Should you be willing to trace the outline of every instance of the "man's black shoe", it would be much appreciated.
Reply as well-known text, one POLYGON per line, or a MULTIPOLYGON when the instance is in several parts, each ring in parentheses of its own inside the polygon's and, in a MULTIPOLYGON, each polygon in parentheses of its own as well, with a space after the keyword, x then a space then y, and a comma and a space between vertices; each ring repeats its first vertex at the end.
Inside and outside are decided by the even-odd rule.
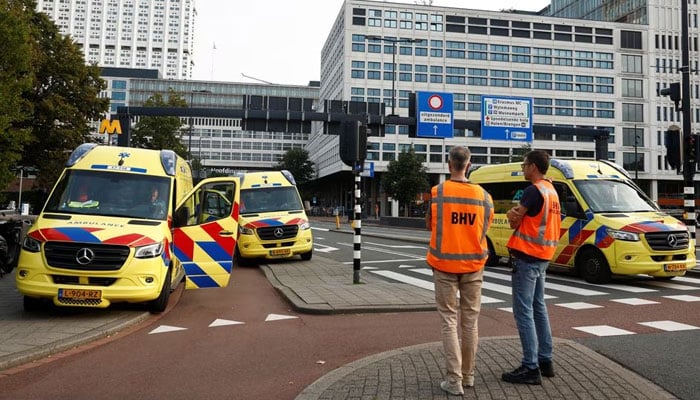
POLYGON ((531 369, 521 366, 511 372, 506 372, 502 374, 502 380, 507 382, 519 384, 541 385, 541 377, 539 368, 531 369))
POLYGON ((542 376, 544 376, 550 378, 555 376, 555 374, 553 368, 553 363, 550 359, 550 361, 540 361, 539 364, 539 368, 542 376))

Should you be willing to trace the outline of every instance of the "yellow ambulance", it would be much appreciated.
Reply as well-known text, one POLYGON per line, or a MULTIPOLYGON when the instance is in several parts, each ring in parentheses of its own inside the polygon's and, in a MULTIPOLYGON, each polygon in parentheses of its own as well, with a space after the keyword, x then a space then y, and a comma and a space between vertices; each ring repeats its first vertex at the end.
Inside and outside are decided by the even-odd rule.
POLYGON ((312 259, 313 238, 308 217, 307 216, 293 176, 288 170, 281 171, 252 172, 239 175, 241 187, 240 194, 239 234, 236 252, 237 260, 240 265, 251 264, 253 259, 259 258, 268 259, 290 258, 298 254, 303 261, 312 259))
POLYGON ((185 278, 187 288, 226 287, 231 274, 238 224, 239 179, 235 177, 205 179, 194 188, 189 164, 170 150, 153 150, 84 144, 74 150, 40 214, 23 241, 16 274, 17 288, 24 297, 24 310, 31 311, 40 308, 44 299, 51 300, 55 305, 103 308, 118 302, 145 303, 152 312, 161 312, 166 308, 171 291, 185 278), (212 207, 209 199, 218 196, 228 196, 224 207, 212 207))
MULTIPOLYGON (((696 266, 695 247, 688 229, 683 223, 664 212, 638 188, 623 168, 609 161, 575 160, 552 159, 546 176, 551 179, 561 202, 562 217, 560 242, 550 265, 574 270, 587 281, 593 283, 609 283, 612 274, 625 275, 645 274, 660 279, 670 279, 676 276, 681 276, 696 266)), ((481 185, 493 196, 496 217, 487 234, 490 253, 489 264, 493 265, 502 257, 508 257, 507 242, 513 231, 510 227, 505 213, 520 201, 524 188, 530 183, 525 180, 519 162, 478 167, 470 172, 469 179, 481 185)))

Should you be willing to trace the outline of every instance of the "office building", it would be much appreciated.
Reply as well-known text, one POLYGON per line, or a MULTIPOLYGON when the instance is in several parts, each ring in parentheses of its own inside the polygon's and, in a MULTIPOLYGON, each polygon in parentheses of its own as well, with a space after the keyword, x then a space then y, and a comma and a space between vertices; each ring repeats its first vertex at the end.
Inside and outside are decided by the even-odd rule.
MULTIPOLYGON (((680 59, 680 7, 667 4, 643 5, 654 25, 553 17, 543 13, 562 10, 557 4, 587 5, 603 3, 582 1, 556 1, 539 13, 515 11, 503 12, 360 0, 346 0, 340 11, 322 50, 320 99, 385 102, 388 114, 396 98, 396 114, 408 116, 409 93, 418 91, 454 93, 454 119, 481 120, 481 95, 532 97, 534 124, 605 129, 609 131, 609 159, 625 167, 643 189, 655 199, 671 193, 682 193, 682 179, 665 161, 664 133, 670 125, 679 124, 680 116, 669 99, 658 95, 657 90, 681 79, 676 69, 680 59)), ((368 161, 373 162, 376 176, 401 152, 411 146, 424 159, 434 184, 447 174, 445 159, 451 145, 469 145, 474 165, 507 162, 523 143, 482 139, 477 132, 456 129, 453 138, 435 140, 409 137, 407 126, 387 126, 385 137, 369 139, 368 161)), ((591 138, 541 132, 535 135, 532 147, 547 150, 555 157, 594 160, 595 147, 591 138)), ((338 139, 314 133, 307 147, 314 156, 321 178, 349 169, 338 159, 338 139)), ((375 180, 368 191, 386 207, 390 207, 375 180)), ((690 40, 697 44, 697 23, 692 21, 690 40)), ((697 45, 691 45, 693 68, 697 71, 697 45)), ((693 101, 693 120, 698 120, 698 105, 693 101)), ((698 92, 697 76, 693 74, 693 94, 698 92)), ((696 17, 698 5, 690 4, 691 13, 696 17)), ((637 7, 637 1, 604 3, 629 3, 637 7)), ((622 14, 613 14, 616 21, 622 14)))

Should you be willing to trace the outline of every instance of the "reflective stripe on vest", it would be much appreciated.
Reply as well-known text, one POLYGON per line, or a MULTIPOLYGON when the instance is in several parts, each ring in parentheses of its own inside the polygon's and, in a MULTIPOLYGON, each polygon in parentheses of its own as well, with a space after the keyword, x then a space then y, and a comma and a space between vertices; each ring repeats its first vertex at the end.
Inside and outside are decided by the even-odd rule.
POLYGON ((548 181, 540 180, 534 184, 543 197, 543 204, 539 214, 533 217, 525 216, 519 228, 514 231, 512 236, 506 247, 518 250, 524 253, 540 259, 551 259, 559 242, 559 225, 558 223, 561 219, 560 215, 552 215, 550 209, 558 207, 557 195, 556 191, 548 181), (551 230, 548 236, 548 229, 551 230), (548 226, 549 221, 552 225, 548 226))
MULTIPOLYGON (((493 206, 489 195, 483 188, 474 185, 473 188, 479 188, 482 195, 481 199, 453 196, 451 192, 445 197, 444 182, 433 188, 431 209, 433 217, 432 228, 434 232, 434 237, 431 241, 428 251, 427 260, 430 265, 440 270, 453 273, 474 272, 482 267, 489 254, 486 244, 486 233, 488 229, 493 206), (478 243, 465 243, 463 238, 457 237, 452 231, 450 237, 445 237, 452 223, 450 215, 444 215, 452 211, 459 211, 458 205, 467 205, 475 208, 473 211, 483 219, 483 229, 478 234, 478 243), (460 246, 449 246, 455 243, 461 240, 460 246), (465 245, 472 248, 465 252, 464 249, 465 245), (460 249, 455 251, 449 250, 460 249)), ((477 190, 471 190, 472 195, 476 195, 477 190)))

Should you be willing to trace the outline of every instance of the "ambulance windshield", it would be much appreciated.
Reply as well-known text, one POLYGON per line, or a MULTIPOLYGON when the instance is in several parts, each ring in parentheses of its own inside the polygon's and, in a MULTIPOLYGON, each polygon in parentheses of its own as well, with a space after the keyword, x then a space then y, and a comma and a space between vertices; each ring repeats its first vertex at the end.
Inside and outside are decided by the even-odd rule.
POLYGON ((303 206, 295 188, 290 186, 285 187, 271 187, 250 189, 242 190, 240 194, 240 214, 273 212, 299 210, 303 210, 303 206))
POLYGON ((588 180, 578 180, 574 183, 590 208, 592 212, 599 213, 644 212, 649 211, 658 211, 657 206, 643 193, 633 186, 626 182, 621 180, 599 180, 592 179, 588 180))
POLYGON ((69 170, 60 180, 46 204, 44 212, 49 212, 133 218, 143 218, 163 220, 167 219, 170 189, 170 180, 166 177, 151 176, 104 171, 69 170))

